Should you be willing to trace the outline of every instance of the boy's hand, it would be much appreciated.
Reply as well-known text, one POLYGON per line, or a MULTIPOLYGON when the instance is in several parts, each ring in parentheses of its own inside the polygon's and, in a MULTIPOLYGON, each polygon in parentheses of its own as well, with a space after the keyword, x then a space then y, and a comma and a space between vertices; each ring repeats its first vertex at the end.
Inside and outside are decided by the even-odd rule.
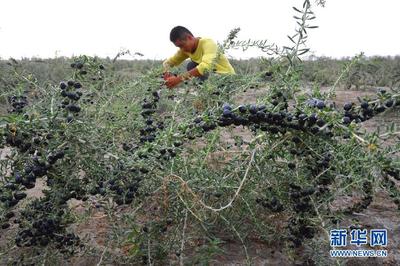
POLYGON ((169 63, 168 64, 168 60, 166 60, 163 62, 163 66, 164 72, 168 72, 169 71, 171 67, 169 63))
POLYGON ((170 76, 170 77, 166 79, 165 85, 170 89, 176 86, 181 82, 182 82, 182 78, 178 76, 170 76))
POLYGON ((164 72, 163 75, 163 79, 166 80, 172 76, 175 76, 170 72, 164 72))

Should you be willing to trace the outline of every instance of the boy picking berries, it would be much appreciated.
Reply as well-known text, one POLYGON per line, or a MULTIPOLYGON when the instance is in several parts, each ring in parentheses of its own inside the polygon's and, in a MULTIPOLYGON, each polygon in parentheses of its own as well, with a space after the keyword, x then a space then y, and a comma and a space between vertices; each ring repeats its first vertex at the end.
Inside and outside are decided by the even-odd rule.
POLYGON ((208 38, 194 37, 192 33, 187 28, 180 26, 175 26, 170 33, 170 40, 179 49, 174 55, 163 62, 164 73, 163 76, 165 83, 168 88, 173 88, 183 81, 194 77, 198 77, 202 81, 208 78, 209 72, 213 71, 220 74, 235 74, 235 71, 226 57, 223 53, 219 53, 217 44, 212 39, 208 38), (169 72, 170 68, 181 64, 181 63, 188 58, 192 59, 187 65, 187 72, 177 76, 173 75, 169 72))

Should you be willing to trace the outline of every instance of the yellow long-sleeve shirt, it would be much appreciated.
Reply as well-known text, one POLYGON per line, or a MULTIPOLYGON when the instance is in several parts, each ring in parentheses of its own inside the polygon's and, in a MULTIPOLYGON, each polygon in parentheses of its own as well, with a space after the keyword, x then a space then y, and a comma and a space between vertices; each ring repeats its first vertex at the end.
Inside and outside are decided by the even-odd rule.
POLYGON ((197 63, 197 69, 202 76, 206 71, 211 71, 215 69, 216 73, 227 74, 235 74, 235 71, 228 60, 225 55, 221 53, 218 59, 214 60, 217 56, 218 50, 217 44, 211 39, 207 38, 200 38, 198 45, 194 53, 187 53, 180 49, 171 57, 166 60, 167 64, 171 66, 176 66, 181 64, 185 59, 189 58, 193 61, 197 63))

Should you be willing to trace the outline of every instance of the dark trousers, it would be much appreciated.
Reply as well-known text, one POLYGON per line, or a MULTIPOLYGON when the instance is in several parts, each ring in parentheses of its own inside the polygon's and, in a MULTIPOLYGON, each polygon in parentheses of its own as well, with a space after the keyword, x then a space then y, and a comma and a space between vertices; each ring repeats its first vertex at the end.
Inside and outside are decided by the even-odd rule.
MULTIPOLYGON (((196 67, 198 64, 195 62, 191 60, 192 61, 188 62, 186 69, 187 67, 187 71, 189 71, 196 67)), ((204 81, 208 78, 209 74, 207 72, 206 74, 201 76, 197 77, 199 81, 204 81)))

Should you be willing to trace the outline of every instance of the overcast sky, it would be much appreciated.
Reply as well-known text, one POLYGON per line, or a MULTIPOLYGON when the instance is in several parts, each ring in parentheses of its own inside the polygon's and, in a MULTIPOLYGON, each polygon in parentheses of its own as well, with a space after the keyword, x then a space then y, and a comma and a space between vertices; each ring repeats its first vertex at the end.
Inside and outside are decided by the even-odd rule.
MULTIPOLYGON (((186 26, 195 36, 212 38, 221 43, 233 28, 240 27, 239 40, 254 39, 267 39, 271 44, 288 45, 289 41, 286 36, 294 33, 296 24, 293 18, 295 12, 291 6, 301 7, 304 0, 248 0, 244 1, 228 0, 177 1, 143 0, 144 1, 122 0, 105 1, 101 0, 0 0, 0 58, 5 58, 70 56, 82 54, 113 57, 122 49, 129 49, 132 53, 140 52, 150 59, 163 59, 173 54, 177 49, 169 40, 169 33, 172 27, 179 25, 186 26)), ((313 10, 317 18, 313 22, 320 27, 309 32, 308 46, 315 55, 332 57, 353 56, 363 51, 367 56, 380 55, 400 55, 400 0, 327 0, 324 8, 315 6, 313 10)), ((239 51, 228 51, 229 55, 235 58, 244 58, 264 55, 259 50, 251 49, 244 53, 239 51)))

